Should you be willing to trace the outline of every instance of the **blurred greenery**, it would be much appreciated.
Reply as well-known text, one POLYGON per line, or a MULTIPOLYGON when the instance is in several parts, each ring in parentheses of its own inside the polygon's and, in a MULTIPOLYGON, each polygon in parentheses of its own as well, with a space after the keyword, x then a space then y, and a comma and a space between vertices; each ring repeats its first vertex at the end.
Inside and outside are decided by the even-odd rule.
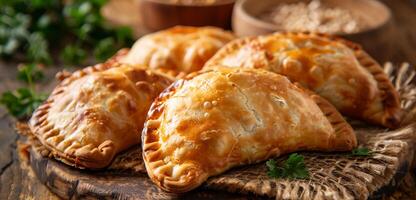
POLYGON ((130 46, 133 42, 132 31, 127 27, 123 27, 115 28, 108 25, 100 14, 100 10, 107 0, 0 0, 0 58, 5 59, 17 59, 20 61, 23 57, 23 62, 28 63, 20 65, 17 79, 25 82, 27 87, 20 88, 14 91, 6 91, 0 98, 0 104, 7 108, 10 114, 19 119, 25 118, 31 115, 34 110, 46 97, 46 96, 35 91, 35 82, 40 80, 44 77, 41 70, 42 66, 54 64, 61 61, 68 65, 86 65, 89 56, 94 56, 97 62, 104 61, 110 57, 119 49, 125 46, 130 46))
POLYGON ((80 64, 84 62, 87 56, 87 54, 85 50, 81 47, 78 45, 67 45, 61 53, 60 56, 64 63, 69 64, 80 64))
POLYGON ((10 115, 14 116, 18 119, 24 119, 28 118, 37 107, 46 99, 47 95, 35 92, 35 86, 34 82, 42 80, 45 77, 40 69, 41 65, 31 64, 23 64, 19 65, 17 79, 22 81, 26 83, 27 87, 18 88, 17 90, 13 91, 8 91, 4 92, 0 98, 0 104, 6 107, 10 115))
POLYGON ((3 58, 13 58, 23 53, 25 62, 31 62, 47 64, 53 64, 52 52, 56 52, 65 64, 85 65, 86 57, 94 55, 97 61, 102 61, 108 58, 119 49, 125 46, 130 46, 133 41, 131 28, 123 27, 115 28, 108 25, 100 13, 100 9, 106 2, 106 0, 69 0, 65 1, 53 0, 0 0, 0 56, 3 58))
POLYGON ((44 75, 42 71, 41 70, 41 66, 36 64, 22 64, 18 66, 18 72, 17 79, 24 82, 30 84, 28 83, 40 81, 44 79, 44 75))
POLYGON ((28 88, 20 88, 13 92, 9 91, 7 91, 1 95, 0 99, 0 103, 4 105, 7 109, 10 115, 14 116, 18 119, 24 119, 30 116, 35 109, 46 99, 46 95, 42 94, 37 94, 28 88))

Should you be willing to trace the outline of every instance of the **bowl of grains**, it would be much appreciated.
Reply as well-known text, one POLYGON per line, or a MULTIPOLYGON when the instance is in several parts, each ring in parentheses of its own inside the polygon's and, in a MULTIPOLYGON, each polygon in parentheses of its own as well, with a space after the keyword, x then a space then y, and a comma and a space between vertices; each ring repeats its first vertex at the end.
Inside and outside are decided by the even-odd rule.
POLYGON ((376 0, 343 0, 282 0, 241 0, 235 5, 233 17, 233 28, 237 35, 244 36, 264 34, 277 31, 317 32, 344 36, 353 35, 357 35, 373 31, 387 24, 391 18, 391 12, 385 5, 376 0))
POLYGON ((149 31, 156 31, 168 28, 176 25, 199 26, 215 26, 227 29, 231 29, 231 19, 235 0, 140 0, 140 11, 143 27, 149 31))

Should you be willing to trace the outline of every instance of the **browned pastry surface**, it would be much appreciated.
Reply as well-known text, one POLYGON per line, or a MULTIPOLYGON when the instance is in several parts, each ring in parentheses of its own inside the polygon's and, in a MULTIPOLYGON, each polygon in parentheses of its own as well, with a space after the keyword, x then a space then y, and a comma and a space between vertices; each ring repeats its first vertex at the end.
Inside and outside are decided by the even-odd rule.
POLYGON ((154 98, 171 83, 172 79, 137 66, 115 64, 111 66, 105 64, 86 68, 69 75, 62 77, 62 81, 53 91, 45 103, 35 111, 30 121, 30 127, 35 136, 60 160, 68 164, 83 168, 101 168, 107 166, 118 152, 122 151, 140 142, 140 134, 145 120, 145 116, 154 98))
POLYGON ((319 34, 297 33, 277 33, 270 35, 234 40, 217 52, 207 63, 205 69, 218 64, 233 67, 260 68, 269 70, 287 76, 290 80, 297 82, 314 91, 329 101, 344 114, 373 123, 392 128, 396 127, 400 124, 401 112, 398 94, 382 70, 379 64, 375 61, 357 45, 341 39, 319 34))
POLYGON ((143 155, 147 171, 151 179, 164 190, 177 193, 189 191, 203 183, 208 177, 219 174, 235 166, 260 162, 270 157, 301 150, 332 151, 343 151, 350 150, 357 145, 356 137, 352 129, 332 105, 322 98, 295 85, 283 76, 263 70, 236 68, 223 68, 219 67, 214 70, 196 73, 174 83, 157 98, 150 109, 142 136, 143 155))
POLYGON ((181 72, 186 74, 192 72, 200 70, 208 59, 212 57, 221 47, 233 39, 234 39, 234 35, 231 33, 218 28, 210 27, 197 27, 177 26, 172 28, 168 29, 144 36, 137 41, 125 58, 121 59, 121 62, 132 64, 141 64, 147 66, 151 69, 155 70, 156 69, 172 75, 180 74, 181 72))

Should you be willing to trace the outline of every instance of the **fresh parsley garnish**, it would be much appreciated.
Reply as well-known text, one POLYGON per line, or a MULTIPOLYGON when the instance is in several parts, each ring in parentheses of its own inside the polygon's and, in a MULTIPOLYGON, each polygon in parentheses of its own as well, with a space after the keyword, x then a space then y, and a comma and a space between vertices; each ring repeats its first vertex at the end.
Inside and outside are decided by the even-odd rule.
POLYGON ((357 148, 352 150, 351 155, 356 156, 367 156, 371 155, 371 151, 367 148, 365 147, 360 147, 362 148, 357 148))
POLYGON ((81 64, 86 60, 87 56, 87 54, 85 50, 83 49, 78 45, 67 45, 61 53, 61 55, 60 56, 64 63, 69 64, 81 64))
POLYGON ((116 43, 113 38, 108 38, 104 39, 99 42, 98 43, 94 50, 94 55, 97 61, 104 61, 116 53, 116 49, 112 48, 115 44, 116 43))
POLYGON ((30 82, 35 82, 40 81, 44 79, 44 75, 42 71, 39 69, 41 65, 32 63, 33 64, 22 64, 18 66, 18 72, 17 79, 27 83, 30 84, 32 83, 30 82))
POLYGON ((301 179, 305 179, 309 177, 309 173, 305 165, 303 156, 296 153, 292 153, 284 163, 283 166, 278 166, 275 160, 271 159, 266 162, 266 165, 268 169, 267 175, 272 178, 280 178, 301 179))
POLYGON ((4 92, 0 98, 0 104, 6 107, 6 108, 11 115, 19 119, 23 119, 29 117, 36 108, 46 99, 46 95, 37 93, 36 94, 34 82, 40 80, 44 77, 43 73, 39 70, 35 64, 28 64, 19 66, 19 70, 17 78, 27 83, 28 87, 26 88, 20 88, 15 91, 8 91, 4 92))
POLYGON ((32 91, 28 88, 20 88, 13 92, 9 91, 8 91, 2 94, 2 95, 0 99, 0 104, 3 104, 11 115, 19 119, 23 119, 30 116, 35 109, 45 100, 46 96, 41 94, 37 94, 32 91))
POLYGON ((44 36, 41 32, 33 32, 28 38, 28 42, 27 55, 29 59, 29 60, 40 63, 50 64, 53 61, 49 52, 49 45, 44 36))

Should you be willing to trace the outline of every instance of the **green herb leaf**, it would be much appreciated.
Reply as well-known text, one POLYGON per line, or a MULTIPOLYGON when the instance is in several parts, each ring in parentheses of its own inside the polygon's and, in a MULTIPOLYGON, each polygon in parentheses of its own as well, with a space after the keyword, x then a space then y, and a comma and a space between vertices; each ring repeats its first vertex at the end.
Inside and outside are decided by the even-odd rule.
POLYGON ((296 153, 294 153, 290 155, 288 159, 284 162, 283 167, 278 167, 276 161, 272 159, 268 160, 266 163, 267 169, 268 167, 268 171, 267 173, 269 177, 274 178, 282 178, 301 179, 305 179, 309 177, 309 173, 304 163, 304 157, 296 153))
POLYGON ((47 42, 41 33, 37 32, 35 32, 30 35, 28 39, 28 43, 29 45, 27 51, 28 56, 31 61, 44 63, 48 64, 51 63, 51 57, 49 53, 48 44, 47 42))
POLYGON ((13 92, 8 91, 2 94, 0 98, 0 104, 6 107, 9 113, 13 116, 19 119, 22 119, 30 116, 35 109, 46 99, 46 96, 42 94, 35 94, 34 92, 27 88, 20 88, 13 92))
POLYGON ((119 27, 115 29, 115 33, 117 40, 118 43, 122 45, 128 44, 133 42, 132 37, 133 39, 133 33, 131 28, 129 27, 119 27))
POLYGON ((365 147, 360 147, 362 148, 357 148, 352 150, 351 155, 356 156, 367 156, 371 155, 371 153, 369 149, 365 147))
POLYGON ((77 65, 83 63, 87 57, 87 55, 86 51, 79 46, 75 45, 69 45, 65 47, 60 56, 63 61, 67 64, 72 64, 77 65))
POLYGON ((18 66, 18 72, 17 79, 23 81, 27 83, 30 83, 40 81, 44 79, 44 75, 42 71, 38 68, 42 67, 38 64, 30 63, 32 64, 23 64, 18 66))
POLYGON ((22 47, 26 39, 29 34, 30 16, 25 14, 20 13, 16 13, 12 7, 8 6, 0 6, 0 13, 2 13, 0 16, 0 56, 11 56, 18 50, 22 47))
POLYGON ((105 39, 100 41, 94 50, 94 54, 96 59, 99 61, 104 61, 106 60, 116 53, 117 49, 115 47, 115 42, 113 38, 107 38, 105 39))
POLYGON ((275 160, 271 159, 266 162, 266 167, 267 165, 268 170, 267 174, 268 176, 273 178, 282 177, 282 172, 283 172, 282 168, 277 167, 277 164, 275 160))
POLYGON ((30 1, 29 1, 33 7, 38 8, 50 8, 54 6, 55 4, 56 6, 56 0, 32 0, 30 1))

